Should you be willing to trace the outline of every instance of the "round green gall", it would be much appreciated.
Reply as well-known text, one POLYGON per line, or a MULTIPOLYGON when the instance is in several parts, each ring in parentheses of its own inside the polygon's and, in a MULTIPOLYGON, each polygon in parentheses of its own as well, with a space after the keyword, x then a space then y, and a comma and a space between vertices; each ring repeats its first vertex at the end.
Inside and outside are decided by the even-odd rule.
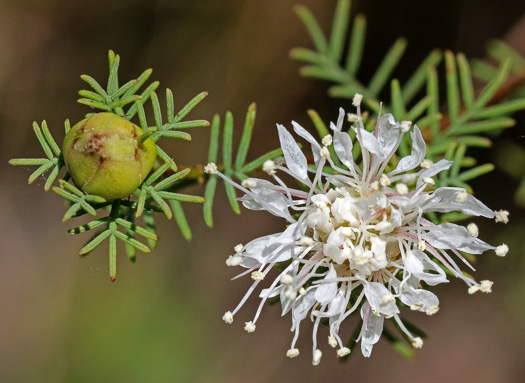
POLYGON ((132 194, 142 183, 152 169, 157 154, 156 143, 150 137, 139 144, 139 139, 144 131, 124 118, 112 113, 99 113, 81 121, 71 128, 64 139, 63 148, 64 161, 71 176, 76 185, 84 192, 102 197, 109 200, 124 198, 132 194))

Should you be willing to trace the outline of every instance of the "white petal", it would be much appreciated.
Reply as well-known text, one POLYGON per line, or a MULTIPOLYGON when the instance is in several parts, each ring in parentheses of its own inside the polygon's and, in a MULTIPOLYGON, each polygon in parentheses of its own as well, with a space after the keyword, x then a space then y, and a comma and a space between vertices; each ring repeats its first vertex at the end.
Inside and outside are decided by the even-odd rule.
POLYGON ((278 124, 277 127, 282 150, 286 161, 286 164, 289 170, 303 180, 308 178, 307 173, 307 160, 303 153, 297 144, 293 137, 283 126, 278 124))
POLYGON ((314 156, 314 161, 317 165, 321 157, 320 155, 321 147, 315 138, 301 126, 297 123, 294 121, 292 121, 292 125, 295 132, 310 143, 312 148, 312 152, 314 156))
POLYGON ((399 162, 397 166, 393 171, 387 175, 390 176, 411 170, 415 168, 422 162, 426 155, 426 144, 424 140, 418 127, 414 126, 413 132, 411 132, 412 144, 411 155, 402 158, 399 162))
POLYGON ((416 186, 418 189, 423 183, 425 178, 430 178, 444 170, 449 169, 451 165, 452 167, 453 161, 450 161, 443 159, 436 163, 432 164, 432 166, 424 171, 420 173, 416 186))
POLYGON ((362 334, 361 343, 361 348, 362 352, 365 357, 370 357, 372 350, 373 346, 379 341, 381 334, 383 330, 384 319, 383 315, 378 317, 374 315, 369 307, 368 303, 364 303, 361 309, 361 316, 364 320, 368 310, 368 316, 365 323, 363 322, 362 334))
POLYGON ((377 282, 365 282, 364 285, 364 290, 366 298, 372 309, 381 313, 385 315, 392 315, 399 312, 399 310, 394 300, 383 302, 383 297, 392 293, 381 283, 377 282))
POLYGON ((430 200, 423 209, 424 212, 429 211, 441 212, 460 211, 467 215, 483 216, 489 218, 494 218, 494 212, 473 196, 469 194, 466 195, 466 198, 463 202, 457 201, 457 195, 465 189, 454 187, 443 187, 434 191, 430 200))
POLYGON ((380 151, 381 160, 385 160, 394 150, 396 147, 400 132, 399 125, 395 120, 391 113, 381 116, 378 125, 377 130, 377 141, 379 145, 380 151))
MULTIPOLYGON (((316 290, 314 295, 316 300, 323 305, 330 303, 335 297, 337 292, 337 282, 333 281, 335 282, 320 283, 318 288, 316 290)), ((337 274, 332 264, 331 263, 330 269, 324 279, 332 279, 337 277, 337 274)))

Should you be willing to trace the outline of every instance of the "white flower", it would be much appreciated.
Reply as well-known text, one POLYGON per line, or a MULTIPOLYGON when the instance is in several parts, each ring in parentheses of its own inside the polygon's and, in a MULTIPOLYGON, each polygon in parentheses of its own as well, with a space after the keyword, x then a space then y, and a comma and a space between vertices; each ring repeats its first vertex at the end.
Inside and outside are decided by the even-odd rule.
POLYGON ((426 145, 418 127, 396 122, 391 114, 380 116, 373 134, 364 129, 360 110, 361 96, 354 97, 358 118, 349 117, 361 147, 362 166, 353 160, 353 143, 348 133, 342 130, 346 114, 341 108, 337 124, 331 123, 333 133, 329 139, 325 137, 323 144, 332 146, 337 158, 323 155, 325 148, 299 124, 292 122, 293 130, 310 144, 315 167, 309 167, 305 156, 288 130, 281 125, 277 126, 286 167, 267 160, 263 168, 275 182, 258 179, 250 183, 249 189, 235 183, 220 173, 219 175, 245 193, 240 200, 247 209, 264 210, 285 220, 287 227, 283 232, 258 238, 248 243, 234 257, 241 257, 240 266, 246 268, 255 282, 237 307, 223 319, 228 323, 264 279, 272 281, 258 294, 261 301, 253 320, 246 323, 247 331, 254 330, 262 309, 269 299, 279 297, 283 315, 290 314, 294 336, 287 357, 300 355, 296 345, 303 321, 308 317, 314 322, 312 352, 314 365, 320 363, 322 352, 318 349, 317 334, 322 324, 327 323, 329 344, 338 350, 336 355, 343 356, 350 352, 339 335, 342 322, 352 314, 361 315, 362 323, 359 339, 363 355, 368 357, 381 336, 385 319, 393 320, 417 349, 423 345, 422 340, 411 333, 399 316, 400 303, 430 316, 439 310, 439 299, 426 287, 448 282, 446 271, 467 283, 469 293, 491 291, 492 281, 478 283, 460 269, 457 259, 472 268, 460 252, 478 254, 492 248, 500 257, 508 251, 507 245, 496 248, 477 238, 477 226, 471 224, 468 228, 450 223, 435 224, 424 217, 425 213, 461 212, 467 215, 494 218, 495 213, 461 188, 454 187, 428 188, 435 185, 433 177, 453 164, 445 159, 435 163, 425 159, 426 145), (411 155, 396 159, 394 168, 390 162, 407 130, 411 129, 411 155), (307 186, 307 191, 287 186, 279 176, 279 171, 307 186), (326 173, 322 170, 328 165, 333 171, 326 173))

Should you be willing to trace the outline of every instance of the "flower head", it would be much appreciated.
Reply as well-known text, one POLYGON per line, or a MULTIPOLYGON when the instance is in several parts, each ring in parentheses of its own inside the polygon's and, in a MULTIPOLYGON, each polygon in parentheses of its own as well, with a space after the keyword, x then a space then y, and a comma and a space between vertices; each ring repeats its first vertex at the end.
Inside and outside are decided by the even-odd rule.
POLYGON ((255 281, 240 304, 225 316, 225 322, 231 323, 235 314, 263 280, 271 282, 259 292, 260 305, 247 331, 255 330, 255 324, 267 300, 279 296, 283 315, 290 314, 294 336, 286 356, 294 357, 300 354, 296 344, 303 321, 308 317, 314 322, 312 352, 314 366, 320 362, 322 354, 318 347, 318 334, 321 322, 328 324, 328 341, 341 357, 351 352, 340 337, 340 328, 344 320, 353 314, 359 314, 363 320, 359 338, 363 355, 368 357, 381 335, 385 319, 392 319, 416 348, 422 347, 423 341, 408 330, 399 315, 401 305, 433 316, 439 309, 439 298, 425 287, 448 282, 446 271, 465 282, 469 292, 491 292, 492 281, 477 282, 462 271, 457 263, 457 259, 472 269, 460 252, 478 254, 492 248, 500 257, 508 251, 506 244, 496 248, 478 239, 478 227, 473 224, 465 227, 450 223, 435 224, 425 217, 425 213, 458 211, 468 215, 495 218, 495 213, 460 187, 442 187, 435 190, 433 177, 453 164, 445 159, 435 163, 426 159, 426 145, 419 129, 407 121, 397 122, 391 114, 380 116, 373 134, 364 128, 360 110, 361 96, 355 96, 356 116, 349 119, 361 148, 361 161, 354 161, 352 138, 342 129, 346 114, 341 108, 337 124, 330 124, 333 134, 320 143, 297 123, 292 122, 293 131, 311 144, 315 167, 309 167, 306 158, 290 132, 281 125, 277 126, 286 166, 265 162, 265 170, 275 182, 251 178, 250 189, 234 184, 246 194, 240 200, 250 210, 264 210, 285 220, 287 225, 283 232, 258 238, 245 245, 235 256, 240 266, 247 269, 255 281), (394 157, 403 136, 411 130, 411 155, 399 159, 394 157), (305 185, 304 189, 288 187, 278 174, 285 173, 305 185), (337 158, 328 155, 330 144, 337 158))

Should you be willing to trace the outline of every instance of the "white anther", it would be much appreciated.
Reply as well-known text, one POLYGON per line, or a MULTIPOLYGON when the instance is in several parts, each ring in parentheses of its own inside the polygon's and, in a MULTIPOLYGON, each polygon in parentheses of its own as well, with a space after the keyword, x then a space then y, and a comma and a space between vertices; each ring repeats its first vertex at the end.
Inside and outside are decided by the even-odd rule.
POLYGON ((392 294, 388 294, 382 297, 382 301, 383 303, 387 303, 395 300, 395 296, 392 294))
POLYGON ((351 350, 347 347, 343 347, 337 351, 337 356, 339 357, 343 357, 350 354, 351 350))
POLYGON ((253 188, 257 186, 257 181, 253 179, 246 179, 241 182, 241 185, 246 188, 253 188))
POLYGON ((290 349, 286 352, 286 356, 290 358, 292 358, 296 357, 300 354, 299 349, 295 348, 294 349, 290 349))
POLYGON ((471 223, 467 225, 467 231, 469 235, 469 236, 474 237, 478 237, 479 233, 479 231, 478 227, 475 223, 471 223))
POLYGON ((350 237, 352 240, 355 236, 354 231, 349 227, 343 227, 342 231, 341 229, 341 234, 346 237, 350 237))
POLYGON ((509 217, 509 212, 505 210, 500 210, 495 212, 495 221, 497 222, 501 222, 505 224, 508 223, 509 220, 508 215, 509 217))
POLYGON ((409 192, 407 185, 403 183, 397 183, 395 187, 398 194, 400 195, 404 195, 408 194, 408 190, 409 192))
POLYGON ((247 322, 245 322, 245 325, 244 330, 249 333, 253 333, 255 331, 256 327, 256 325, 251 321, 247 322))
POLYGON ((272 175, 276 173, 275 166, 276 168, 275 162, 272 160, 266 160, 263 164, 262 170, 266 172, 267 174, 272 175))
POLYGON ((244 246, 242 244, 238 244, 234 247, 234 251, 237 253, 241 253, 244 249, 244 246))
POLYGON ((358 122, 360 119, 360 117, 356 114, 352 113, 348 113, 347 116, 347 120, 352 123, 358 122))
POLYGON ((324 137, 323 136, 322 143, 323 145, 328 146, 331 144, 332 144, 332 136, 329 134, 324 137))
POLYGON ((426 247, 426 242, 424 240, 420 240, 418 244, 418 249, 421 251, 425 251, 426 247))
POLYGON ((378 181, 373 181, 375 182, 372 182, 371 186, 372 190, 377 191, 379 191, 380 187, 380 185, 378 181))
POLYGON ((430 177, 425 177, 424 179, 423 177, 423 182, 430 186, 434 186, 435 185, 435 181, 430 177))
POLYGON ((425 311, 428 316, 433 315, 439 311, 439 307, 437 306, 433 306, 429 308, 425 311))
POLYGON ((373 252, 369 250, 366 250, 360 257, 356 257, 356 258, 355 262, 359 265, 363 265, 369 262, 373 257, 373 252))
POLYGON ((325 159, 329 159, 330 157, 330 153, 327 147, 325 146, 323 146, 320 152, 321 156, 325 159))
POLYGON ((428 169, 432 167, 433 163, 434 162, 428 159, 426 159, 421 162, 420 167, 424 169, 428 169))
POLYGON ((412 125, 412 122, 410 121, 402 121, 400 125, 401 131, 404 133, 408 132, 410 129, 412 125))
POLYGON ((298 292, 299 292, 300 295, 305 296, 306 294, 306 289, 305 291, 304 287, 301 287, 298 292))
POLYGON ((411 304, 410 308, 412 311, 416 311, 420 310, 423 306, 423 304, 419 303, 416 304, 412 305, 411 304))
POLYGON ((405 174, 401 177, 401 181, 407 185, 413 184, 415 182, 416 178, 416 174, 412 173, 407 173, 409 174, 405 174))
POLYGON ((458 193, 456 196, 456 201, 459 202, 465 202, 468 196, 468 192, 467 194, 466 190, 463 190, 459 192, 458 193))
POLYGON ((493 285, 493 282, 488 280, 484 280, 480 282, 480 291, 484 293, 491 293, 492 291, 491 289, 493 285))
POLYGON ((387 221, 383 221, 381 222, 380 222, 374 226, 374 229, 381 232, 382 231, 391 231, 392 228, 393 230, 393 224, 387 221))
POLYGON ((329 336, 328 339, 328 344, 332 347, 334 348, 337 347, 338 343, 335 337, 333 336, 329 336))
POLYGON ((263 272, 257 271, 255 271, 251 273, 251 278, 256 281, 260 281, 264 279, 265 278, 265 274, 263 272))
POLYGON ((353 106, 357 107, 358 105, 359 107, 363 98, 363 95, 358 93, 355 93, 355 94, 352 101, 353 106))
POLYGON ((285 291, 285 293, 284 294, 287 299, 291 300, 295 300, 297 296, 297 290, 293 289, 292 287, 288 287, 285 291))
POLYGON ((204 168, 205 173, 210 174, 216 174, 218 172, 217 167, 215 163, 208 163, 204 168))
POLYGON ((315 243, 315 241, 310 237, 302 237, 299 241, 302 246, 304 246, 309 247, 314 245, 315 243))
POLYGON ((313 354, 312 364, 315 366, 317 366, 320 362, 322 357, 322 353, 321 350, 317 349, 313 354))
POLYGON ((497 246, 495 252, 497 256, 504 257, 508 253, 509 249, 509 248, 506 244, 502 244, 502 245, 497 246))
POLYGON ((290 285, 293 281, 293 276, 289 274, 282 274, 280 278, 280 283, 284 285, 290 285))
POLYGON ((228 324, 232 324, 233 320, 233 313, 232 315, 231 311, 227 311, 223 316, 222 319, 228 324))
POLYGON ((423 344, 423 340, 419 337, 415 337, 412 341, 412 346, 415 348, 422 348, 423 344))
POLYGON ((471 294, 473 294, 479 291, 480 289, 480 285, 475 285, 471 286, 468 290, 468 293, 471 294))
POLYGON ((242 257, 234 255, 227 257, 226 264, 228 266, 237 266, 241 264, 242 262, 242 257))
POLYGON ((391 184, 391 180, 389 178, 386 174, 382 174, 379 181, 382 186, 389 186, 391 184))

